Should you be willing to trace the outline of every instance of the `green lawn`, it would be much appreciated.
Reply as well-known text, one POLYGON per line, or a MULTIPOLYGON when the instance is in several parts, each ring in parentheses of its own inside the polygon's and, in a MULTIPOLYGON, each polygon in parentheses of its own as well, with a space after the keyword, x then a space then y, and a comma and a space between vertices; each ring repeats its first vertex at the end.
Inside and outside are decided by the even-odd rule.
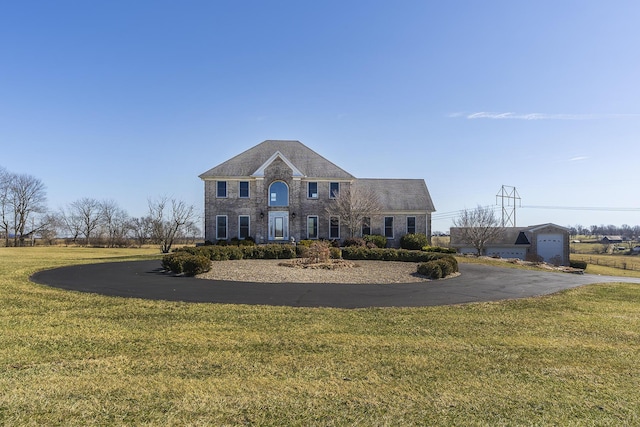
POLYGON ((640 285, 612 284, 583 287, 543 298, 444 307, 346 310, 179 303, 116 298, 62 291, 30 283, 27 277, 38 269, 72 263, 147 258, 155 251, 91 249, 0 248, 0 425, 444 425, 640 425, 640 285))

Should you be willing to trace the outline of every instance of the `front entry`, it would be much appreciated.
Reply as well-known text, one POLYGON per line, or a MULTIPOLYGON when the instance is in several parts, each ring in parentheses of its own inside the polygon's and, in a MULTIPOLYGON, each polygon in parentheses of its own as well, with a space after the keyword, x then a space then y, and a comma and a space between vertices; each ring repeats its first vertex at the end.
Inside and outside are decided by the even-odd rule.
POLYGON ((269 213, 269 241, 288 241, 289 237, 289 213, 280 211, 273 211, 269 213))

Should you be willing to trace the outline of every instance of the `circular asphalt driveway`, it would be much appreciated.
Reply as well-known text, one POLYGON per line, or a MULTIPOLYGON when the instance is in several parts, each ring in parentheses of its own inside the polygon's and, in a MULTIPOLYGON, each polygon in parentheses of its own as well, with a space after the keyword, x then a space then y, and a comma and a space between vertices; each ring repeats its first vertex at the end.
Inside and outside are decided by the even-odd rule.
POLYGON ((543 295, 587 284, 607 282, 625 282, 640 283, 640 279, 592 275, 582 275, 503 268, 472 264, 460 264, 460 276, 444 280, 419 283, 395 284, 321 284, 257 283, 207 280, 188 277, 176 277, 162 273, 158 260, 77 265, 38 272, 31 277, 33 282, 63 289, 114 296, 173 301, 308 307, 361 308, 368 307, 409 307, 443 305, 511 299, 543 295))

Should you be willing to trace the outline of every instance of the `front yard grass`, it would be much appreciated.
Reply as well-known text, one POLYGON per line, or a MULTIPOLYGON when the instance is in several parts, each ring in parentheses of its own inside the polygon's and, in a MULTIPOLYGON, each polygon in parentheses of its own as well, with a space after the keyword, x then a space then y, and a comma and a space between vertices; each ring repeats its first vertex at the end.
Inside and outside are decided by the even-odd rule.
POLYGON ((521 300, 442 307, 347 310, 183 303, 117 298, 63 291, 29 283, 28 276, 37 270, 65 264, 154 257, 153 251, 91 249, 0 248, 0 425, 548 425, 639 425, 640 417, 640 284, 608 284, 582 287, 551 296, 521 300))

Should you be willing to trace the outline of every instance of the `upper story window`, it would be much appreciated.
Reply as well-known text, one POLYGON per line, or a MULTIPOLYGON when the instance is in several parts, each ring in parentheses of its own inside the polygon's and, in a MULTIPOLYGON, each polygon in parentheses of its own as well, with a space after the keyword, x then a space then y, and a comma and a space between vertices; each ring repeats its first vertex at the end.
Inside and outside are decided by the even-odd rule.
POLYGON ((276 181, 271 184, 269 188, 269 206, 289 206, 289 191, 288 187, 284 182, 280 181, 276 181))
POLYGON ((339 196, 340 188, 340 183, 338 182, 331 182, 330 185, 330 198, 336 198, 339 196))
POLYGON ((240 181, 239 184, 239 197, 242 198, 249 198, 249 182, 247 181, 240 181))
POLYGON ((227 196, 227 182, 225 181, 217 181, 216 193, 216 197, 221 198, 226 198, 227 196))
POLYGON ((318 198, 318 183, 316 182, 308 182, 308 198, 318 198))

